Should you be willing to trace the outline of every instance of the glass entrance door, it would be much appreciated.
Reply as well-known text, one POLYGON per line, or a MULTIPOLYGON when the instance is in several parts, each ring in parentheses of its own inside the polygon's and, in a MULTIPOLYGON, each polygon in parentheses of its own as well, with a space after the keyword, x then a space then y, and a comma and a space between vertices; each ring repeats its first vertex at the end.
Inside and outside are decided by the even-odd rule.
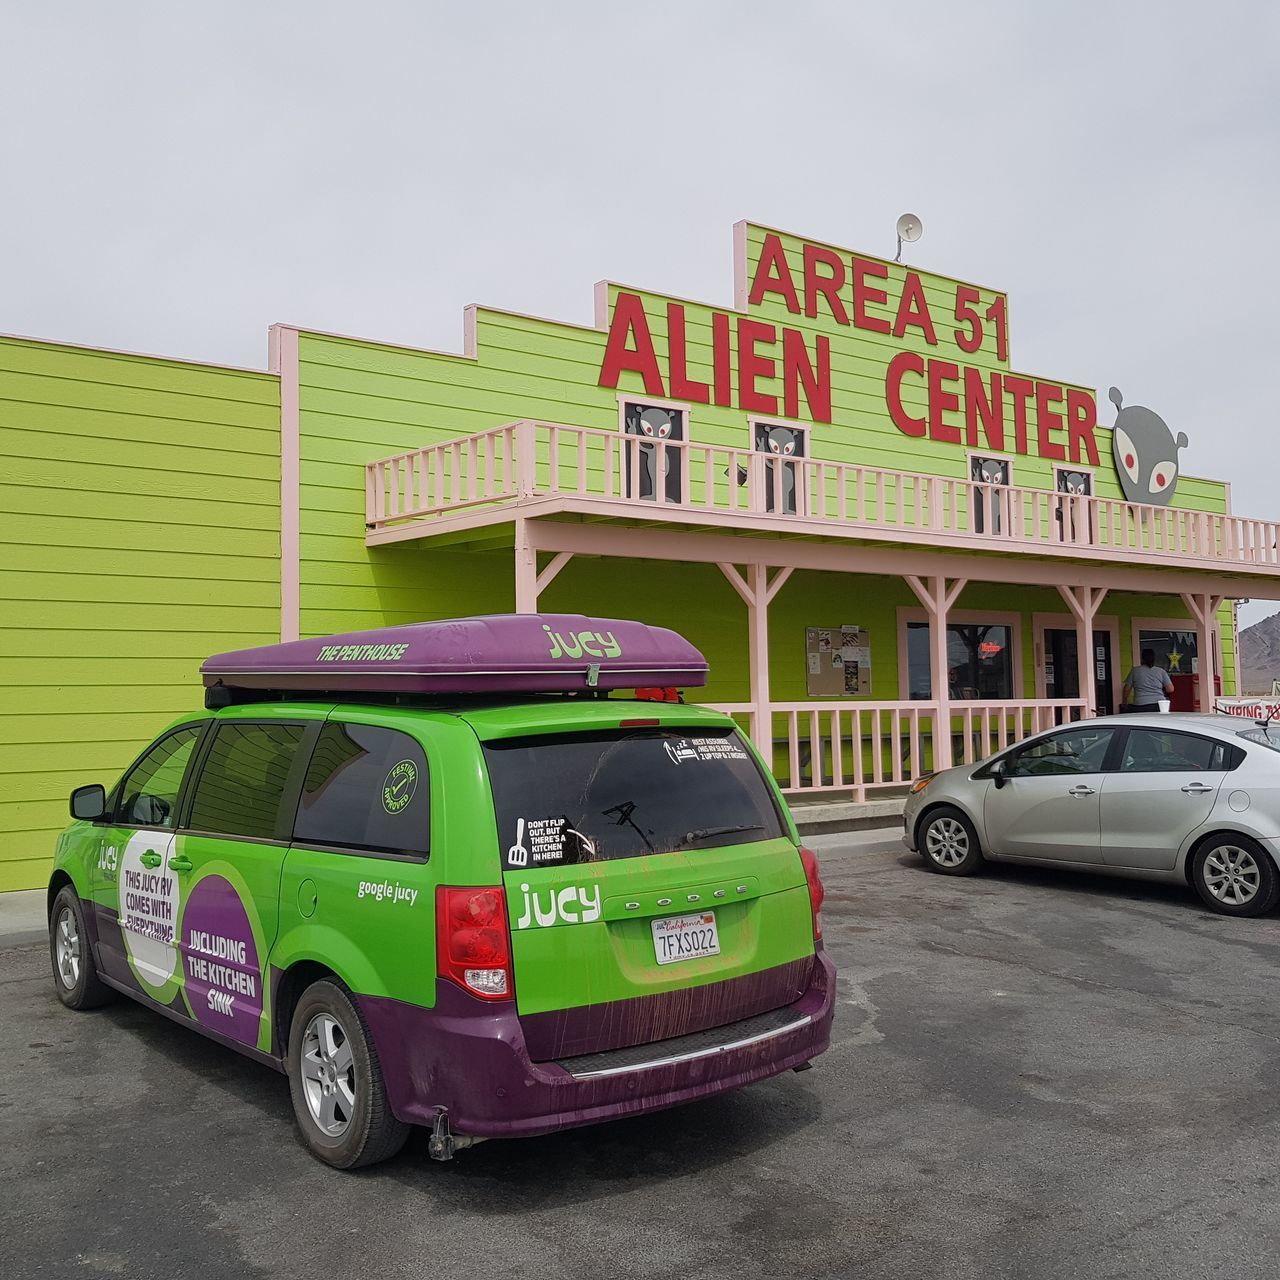
MULTIPOLYGON (((1044 636, 1045 684, 1047 698, 1080 698, 1077 652, 1077 631, 1073 628, 1046 628, 1044 636)), ((1093 633, 1094 653, 1092 667, 1095 679, 1094 702, 1098 715, 1110 715, 1115 709, 1112 669, 1111 636, 1107 630, 1097 630, 1093 633)))

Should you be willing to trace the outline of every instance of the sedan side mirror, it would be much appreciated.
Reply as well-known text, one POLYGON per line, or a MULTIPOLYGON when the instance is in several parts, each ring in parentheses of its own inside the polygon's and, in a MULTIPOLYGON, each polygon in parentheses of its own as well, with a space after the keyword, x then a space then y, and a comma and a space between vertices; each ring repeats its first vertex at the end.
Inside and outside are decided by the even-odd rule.
POLYGON ((70 797, 70 811, 73 818, 85 821, 96 821, 104 817, 106 809, 106 796, 104 787, 100 784, 90 784, 74 789, 70 797))
POLYGON ((998 760, 991 765, 990 774, 996 788, 999 789, 1006 785, 1008 778, 1006 771, 1006 762, 1003 760, 998 760))

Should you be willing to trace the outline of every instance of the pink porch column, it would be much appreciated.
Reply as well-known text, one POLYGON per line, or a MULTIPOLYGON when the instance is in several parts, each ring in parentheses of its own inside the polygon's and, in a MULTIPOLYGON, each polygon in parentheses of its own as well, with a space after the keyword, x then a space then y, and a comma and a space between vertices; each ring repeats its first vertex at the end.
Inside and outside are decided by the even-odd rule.
POLYGON ((769 673, 768 606, 793 572, 789 567, 779 568, 771 579, 767 565, 759 563, 748 564, 748 576, 745 580, 734 564, 721 562, 718 567, 747 606, 751 702, 753 707, 752 722, 752 737, 766 761, 772 762, 772 710, 769 673))
POLYGON ((1214 682, 1216 656, 1213 644, 1213 622, 1223 601, 1222 595, 1182 593, 1182 599, 1194 621, 1197 634, 1199 689, 1199 711, 1212 712, 1215 701, 1214 682))
POLYGON ((906 574, 904 578, 924 607, 929 618, 932 698, 938 708, 933 734, 935 771, 952 767, 950 687, 950 665, 947 644, 947 621, 950 609, 966 583, 966 579, 959 578, 949 581, 942 575, 923 578, 906 574))
POLYGON ((1107 593, 1107 588, 1084 585, 1060 585, 1057 589, 1076 621, 1079 695, 1089 715, 1097 715, 1096 686, 1094 678, 1094 622, 1098 611, 1107 593))

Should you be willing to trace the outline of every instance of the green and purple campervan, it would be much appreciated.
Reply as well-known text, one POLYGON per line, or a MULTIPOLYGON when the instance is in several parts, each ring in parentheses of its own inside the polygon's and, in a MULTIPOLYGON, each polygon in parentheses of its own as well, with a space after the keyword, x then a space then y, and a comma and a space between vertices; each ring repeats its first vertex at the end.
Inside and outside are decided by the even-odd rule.
POLYGON ((835 977, 820 931, 821 880, 768 770, 728 715, 633 693, 705 685, 706 660, 680 635, 636 622, 546 614, 479 617, 298 641, 215 656, 203 665, 206 711, 178 720, 139 757, 109 793, 99 785, 77 788, 49 887, 51 956, 58 995, 71 1008, 90 1008, 120 991, 288 1074, 298 1124, 311 1150, 338 1168, 369 1164, 397 1151, 412 1124, 430 1128, 429 1152, 440 1159, 479 1139, 539 1134, 701 1099, 806 1065, 829 1046, 835 977))

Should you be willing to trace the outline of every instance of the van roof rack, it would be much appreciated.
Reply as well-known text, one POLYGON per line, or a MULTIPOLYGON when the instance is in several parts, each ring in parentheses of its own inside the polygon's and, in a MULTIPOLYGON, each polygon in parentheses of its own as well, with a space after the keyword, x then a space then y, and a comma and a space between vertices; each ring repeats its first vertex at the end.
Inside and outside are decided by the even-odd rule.
POLYGON ((299 640, 211 656, 200 668, 208 707, 248 700, 230 691, 255 690, 294 697, 330 693, 469 695, 604 692, 614 689, 704 686, 709 666, 700 651, 676 632, 634 621, 565 614, 500 614, 413 624, 299 640))

